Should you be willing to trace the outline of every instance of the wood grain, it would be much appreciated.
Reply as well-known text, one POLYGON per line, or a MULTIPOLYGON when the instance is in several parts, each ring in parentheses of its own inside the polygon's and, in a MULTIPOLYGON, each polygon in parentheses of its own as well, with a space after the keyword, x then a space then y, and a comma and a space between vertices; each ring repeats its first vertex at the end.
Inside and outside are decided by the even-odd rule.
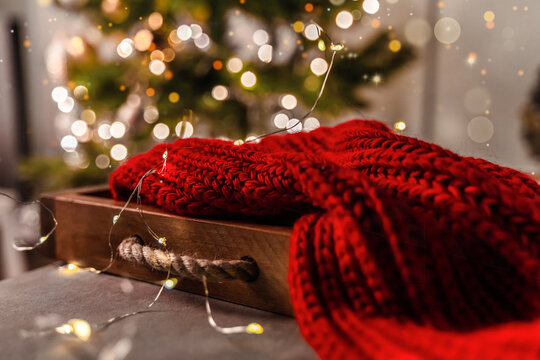
MULTIPOLYGON (((167 238, 167 248, 175 253, 211 259, 238 259, 247 255, 256 261, 260 272, 259 278, 252 282, 233 281, 221 283, 209 283, 209 289, 212 297, 287 315, 293 315, 289 297, 287 275, 290 227, 229 221, 188 218, 168 213, 153 207, 142 206, 146 221, 159 235, 167 238)), ((46 202, 55 212, 58 222, 58 226, 55 236, 57 257, 67 262, 100 269, 109 264, 110 252, 107 239, 114 215, 118 214, 123 204, 111 199, 106 187, 93 187, 45 195, 46 202)), ((114 263, 108 272, 150 282, 158 282, 164 279, 166 274, 141 266, 132 264, 117 258, 116 249, 122 240, 131 235, 139 235, 147 245, 157 246, 156 242, 147 232, 134 204, 130 205, 121 216, 114 228, 111 239, 115 255, 114 263)), ((180 279, 177 288, 191 292, 203 294, 203 288, 200 282, 187 279, 180 279)))

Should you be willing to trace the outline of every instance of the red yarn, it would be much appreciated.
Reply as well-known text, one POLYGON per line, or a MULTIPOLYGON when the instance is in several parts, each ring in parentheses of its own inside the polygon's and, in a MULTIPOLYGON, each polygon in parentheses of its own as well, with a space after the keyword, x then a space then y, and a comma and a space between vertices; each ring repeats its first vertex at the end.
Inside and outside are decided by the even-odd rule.
POLYGON ((323 359, 368 358, 394 359, 408 358, 540 358, 540 187, 532 180, 519 172, 478 159, 461 157, 435 145, 393 133, 380 122, 355 120, 330 128, 321 128, 311 132, 265 138, 260 143, 237 146, 228 141, 197 139, 178 140, 170 145, 161 144, 144 154, 131 158, 111 175, 110 183, 114 198, 126 198, 146 171, 160 163, 166 146, 169 154, 166 171, 161 175, 154 174, 145 179, 142 189, 145 201, 176 213, 194 216, 295 216, 296 220, 290 242, 289 283, 292 302, 302 334, 323 359))

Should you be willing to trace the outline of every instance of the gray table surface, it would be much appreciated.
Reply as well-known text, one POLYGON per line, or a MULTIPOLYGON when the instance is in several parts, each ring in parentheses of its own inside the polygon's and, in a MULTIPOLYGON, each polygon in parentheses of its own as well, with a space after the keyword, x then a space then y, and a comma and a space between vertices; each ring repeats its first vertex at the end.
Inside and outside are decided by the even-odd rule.
POLYGON ((159 287, 155 285, 110 275, 85 272, 66 274, 59 271, 57 266, 49 265, 14 278, 0 282, 0 359, 132 359, 315 359, 316 355, 303 339, 294 319, 218 300, 211 299, 213 314, 219 326, 245 325, 251 322, 258 322, 264 326, 264 335, 235 334, 225 335, 218 333, 209 326, 206 317, 204 297, 180 291, 165 291, 151 311, 122 320, 101 331, 94 332, 89 340, 85 342, 74 337, 50 333, 37 336, 36 329, 51 328, 72 318, 84 319, 93 325, 101 323, 114 316, 144 308, 155 296, 159 287), (121 355, 129 351, 126 357, 121 355))

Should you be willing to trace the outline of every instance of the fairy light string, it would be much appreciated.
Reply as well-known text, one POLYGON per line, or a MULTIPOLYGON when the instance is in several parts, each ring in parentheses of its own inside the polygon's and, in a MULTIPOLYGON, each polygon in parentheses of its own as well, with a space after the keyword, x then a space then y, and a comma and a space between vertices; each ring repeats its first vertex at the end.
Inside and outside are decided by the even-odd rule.
POLYGON ((21 201, 3 192, 0 192, 0 195, 10 199, 16 203, 20 205, 28 205, 37 204, 48 212, 53 222, 53 227, 44 235, 39 238, 37 242, 32 245, 28 246, 21 246, 17 245, 13 240, 11 243, 13 249, 17 251, 30 251, 35 249, 40 246, 48 240, 50 236, 54 233, 57 227, 58 223, 53 211, 48 207, 41 201, 37 200, 26 202, 21 201))
MULTIPOLYGON (((61 268, 71 271, 83 270, 98 273, 109 270, 114 263, 115 253, 112 242, 112 235, 115 227, 132 200, 136 195, 136 209, 143 223, 146 230, 157 243, 165 248, 167 247, 167 239, 154 231, 145 218, 142 203, 141 193, 144 180, 152 174, 160 175, 165 172, 167 168, 168 150, 166 149, 162 155, 162 161, 143 174, 119 212, 113 216, 111 226, 108 233, 108 244, 110 252, 109 262, 103 269, 97 270, 93 268, 81 268, 74 264, 68 264, 61 268)), ((317 26, 318 36, 324 36, 330 44, 331 56, 327 70, 318 94, 312 106, 296 123, 282 129, 255 137, 245 141, 241 140, 234 141, 235 145, 257 141, 268 136, 288 131, 296 127, 301 122, 309 117, 316 108, 322 97, 330 74, 334 64, 336 54, 344 48, 343 44, 333 42, 328 34, 317 24, 313 22, 317 26)), ((244 326, 222 327, 217 324, 212 314, 207 280, 204 275, 202 279, 204 288, 205 302, 208 323, 216 331, 223 334, 236 334, 243 333, 259 335, 263 333, 264 329, 260 324, 253 322, 244 326)), ((174 289, 178 283, 178 279, 170 278, 171 266, 169 266, 167 274, 153 300, 147 305, 143 309, 112 317, 105 322, 95 325, 95 331, 102 331, 112 324, 129 317, 148 312, 161 296, 164 289, 174 289)), ((52 329, 37 332, 41 335, 53 332, 66 335, 73 335, 84 341, 88 340, 92 332, 92 326, 84 320, 78 319, 71 319, 66 323, 52 329)), ((53 228, 34 245, 21 247, 13 244, 14 248, 19 251, 27 251, 32 250, 43 244, 56 229, 58 223, 52 211, 40 201, 36 200, 30 203, 38 203, 49 212, 54 222, 53 228)), ((0 194, 15 200, 7 194, 1 193, 0 194)), ((165 254, 170 258, 170 254, 166 249, 165 254)))

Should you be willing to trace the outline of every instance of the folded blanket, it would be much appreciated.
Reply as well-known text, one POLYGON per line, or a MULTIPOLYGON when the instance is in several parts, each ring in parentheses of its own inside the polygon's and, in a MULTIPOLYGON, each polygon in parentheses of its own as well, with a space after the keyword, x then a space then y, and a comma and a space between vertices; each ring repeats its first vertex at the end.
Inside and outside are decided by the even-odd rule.
POLYGON ((391 359, 412 358, 540 358, 540 186, 526 175, 479 159, 463 157, 435 145, 394 133, 380 122, 353 120, 332 128, 322 127, 311 132, 264 138, 261 142, 236 145, 229 141, 202 139, 181 139, 171 144, 159 144, 149 151, 125 161, 109 178, 113 197, 125 199, 145 172, 161 163, 163 151, 168 150, 167 166, 163 173, 150 175, 142 184, 143 200, 169 211, 190 216, 286 217, 296 219, 290 241, 289 276, 290 293, 296 317, 304 337, 323 359, 372 358, 391 359))

